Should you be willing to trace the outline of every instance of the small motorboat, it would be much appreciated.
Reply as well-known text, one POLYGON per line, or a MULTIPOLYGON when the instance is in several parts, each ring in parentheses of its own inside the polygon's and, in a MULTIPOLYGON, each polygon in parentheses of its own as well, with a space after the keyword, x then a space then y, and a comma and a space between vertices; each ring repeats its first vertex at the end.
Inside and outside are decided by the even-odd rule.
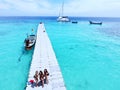
POLYGON ((24 41, 25 44, 24 45, 26 50, 30 50, 35 44, 36 40, 36 35, 28 35, 26 39, 24 41))
POLYGON ((89 21, 90 24, 102 25, 102 22, 95 22, 89 21))
POLYGON ((75 21, 72 21, 73 24, 77 24, 79 22, 75 21))

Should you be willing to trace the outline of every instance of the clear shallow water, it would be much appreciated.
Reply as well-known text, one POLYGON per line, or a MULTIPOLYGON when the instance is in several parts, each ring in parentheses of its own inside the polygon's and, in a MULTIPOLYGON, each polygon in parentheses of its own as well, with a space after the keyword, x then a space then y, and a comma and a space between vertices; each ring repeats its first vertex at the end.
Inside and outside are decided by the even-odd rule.
POLYGON ((88 22, 80 22, 77 24, 70 24, 72 23, 67 24, 63 24, 59 23, 58 28, 54 27, 56 26, 54 23, 53 27, 47 27, 48 32, 52 42, 55 51, 60 65, 62 70, 66 85, 68 90, 119 90, 120 88, 119 84, 120 82, 120 38, 118 34, 120 31, 120 23, 106 22, 101 26, 93 25, 89 25, 88 22))
POLYGON ((89 25, 89 24, 86 20, 80 21, 76 24, 68 23, 57 23, 54 18, 40 18, 36 17, 28 18, 25 17, 21 19, 22 18, 15 18, 9 19, 3 18, 0 21, 0 42, 2 42, 0 45, 0 77, 4 77, 0 79, 2 81, 3 81, 0 85, 0 89, 3 90, 24 90, 24 88, 26 84, 27 77, 29 69, 29 65, 31 61, 32 55, 32 50, 29 52, 25 52, 23 56, 22 55, 21 60, 19 63, 18 60, 19 58, 23 51, 24 51, 23 47, 23 43, 25 36, 26 38, 26 33, 31 33, 31 29, 34 28, 35 31, 39 22, 42 21, 45 23, 45 26, 51 41, 59 63, 61 68, 64 79, 66 84, 67 90, 119 90, 120 88, 119 84, 120 82, 120 39, 119 35, 120 31, 120 22, 111 21, 104 22, 102 26, 96 25, 89 25))
POLYGON ((5 21, 0 21, 4 23, 0 23, 0 43, 1 41, 0 48, 0 78, 1 76, 0 81, 3 81, 0 84, 0 89, 3 90, 24 90, 25 85, 26 83, 29 67, 29 65, 31 61, 32 50, 28 52, 25 52, 23 56, 22 55, 21 60, 19 63, 19 58, 24 50, 23 44, 24 40, 26 37, 26 33, 31 33, 31 28, 37 29, 37 24, 28 23, 18 22, 15 20, 12 21, 14 22, 7 20, 9 21, 5 20, 7 21, 3 20, 5 21))

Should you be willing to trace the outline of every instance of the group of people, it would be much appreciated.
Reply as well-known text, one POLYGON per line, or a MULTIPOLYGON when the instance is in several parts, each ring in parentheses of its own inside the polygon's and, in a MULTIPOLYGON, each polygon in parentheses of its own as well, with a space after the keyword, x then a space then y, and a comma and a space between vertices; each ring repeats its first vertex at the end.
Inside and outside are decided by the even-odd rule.
POLYGON ((48 78, 49 74, 47 70, 48 69, 44 69, 44 72, 40 71, 38 71, 40 72, 36 71, 34 77, 36 84, 37 87, 40 79, 40 82, 43 88, 45 83, 48 84, 48 78))

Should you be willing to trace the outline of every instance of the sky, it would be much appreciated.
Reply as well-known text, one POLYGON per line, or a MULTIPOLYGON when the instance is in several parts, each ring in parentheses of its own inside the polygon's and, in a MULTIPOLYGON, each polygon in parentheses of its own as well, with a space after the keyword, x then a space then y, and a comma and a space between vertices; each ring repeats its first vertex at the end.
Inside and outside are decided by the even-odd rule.
MULTIPOLYGON (((0 16, 58 16, 61 9, 63 0, 0 0, 0 16)), ((73 16, 90 17, 120 17, 120 0, 64 0, 64 15, 67 16, 73 16)))

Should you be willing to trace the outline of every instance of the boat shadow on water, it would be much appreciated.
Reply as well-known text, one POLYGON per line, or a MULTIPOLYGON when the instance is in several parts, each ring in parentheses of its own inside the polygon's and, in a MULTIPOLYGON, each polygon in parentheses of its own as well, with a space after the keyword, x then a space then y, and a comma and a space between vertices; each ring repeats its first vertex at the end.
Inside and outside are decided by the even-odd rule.
POLYGON ((34 49, 34 48, 33 46, 30 50, 26 50, 25 47, 22 47, 21 53, 18 59, 18 62, 21 62, 23 56, 26 55, 30 54, 34 49))
POLYGON ((27 52, 24 48, 23 46, 22 48, 22 52, 18 59, 18 62, 20 62, 23 55, 27 53, 27 52))

